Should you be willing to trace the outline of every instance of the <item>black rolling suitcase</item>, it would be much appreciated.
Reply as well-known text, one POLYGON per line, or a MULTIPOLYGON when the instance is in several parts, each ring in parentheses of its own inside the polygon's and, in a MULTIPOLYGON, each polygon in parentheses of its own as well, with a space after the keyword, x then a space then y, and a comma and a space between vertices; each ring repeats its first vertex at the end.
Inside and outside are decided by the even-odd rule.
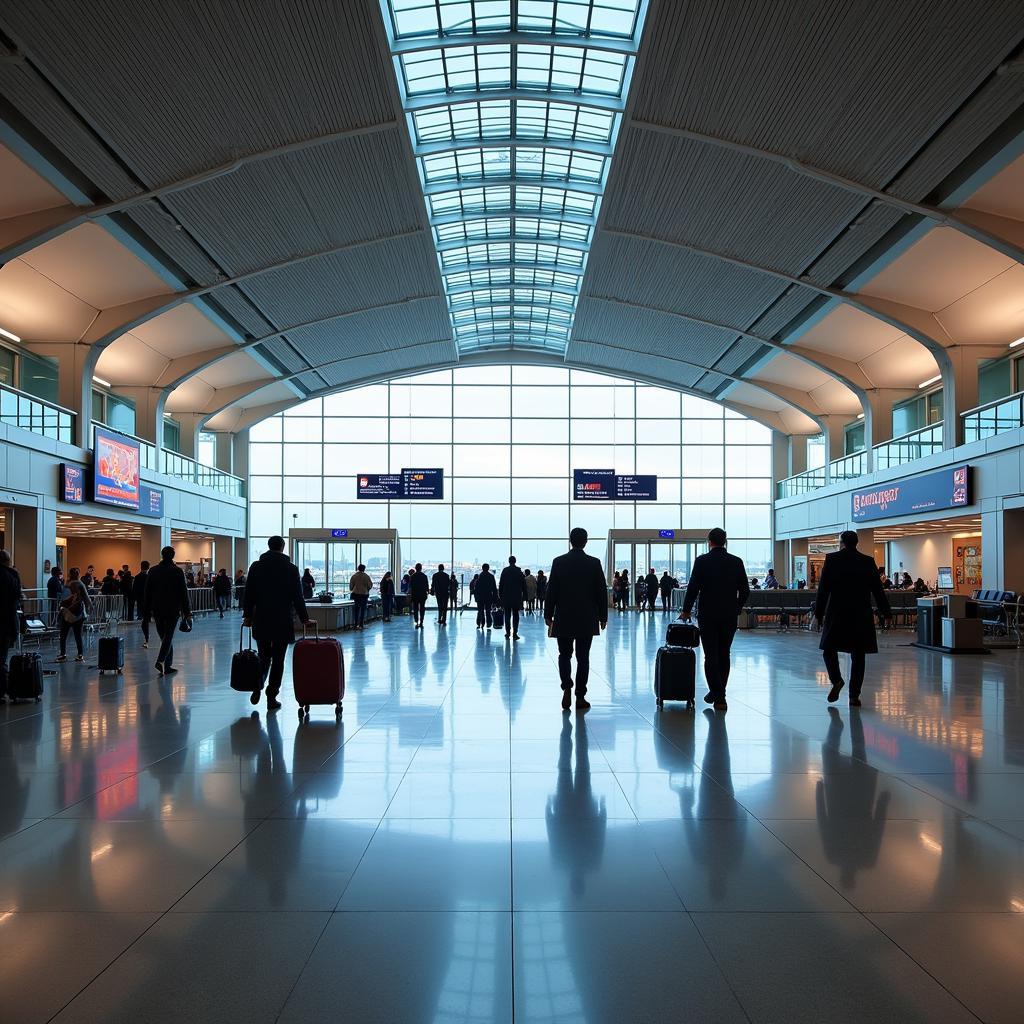
POLYGON ((232 656, 230 684, 232 689, 242 692, 251 693, 260 691, 263 686, 262 672, 258 653, 252 649, 251 643, 252 635, 250 631, 248 648, 243 648, 244 625, 240 630, 239 650, 232 656))
POLYGON ((11 701, 29 700, 39 702, 43 692, 43 672, 41 656, 37 653, 20 651, 11 657, 8 669, 8 682, 7 695, 11 701))
POLYGON ((124 638, 119 636, 100 636, 97 644, 98 660, 98 669, 101 674, 109 672, 117 674, 123 671, 124 663, 124 638))
POLYGON ((690 709, 695 708, 695 692, 696 658, 694 650, 690 647, 672 646, 667 645, 659 648, 656 658, 654 684, 657 706, 663 706, 665 700, 676 701, 685 701, 690 709))

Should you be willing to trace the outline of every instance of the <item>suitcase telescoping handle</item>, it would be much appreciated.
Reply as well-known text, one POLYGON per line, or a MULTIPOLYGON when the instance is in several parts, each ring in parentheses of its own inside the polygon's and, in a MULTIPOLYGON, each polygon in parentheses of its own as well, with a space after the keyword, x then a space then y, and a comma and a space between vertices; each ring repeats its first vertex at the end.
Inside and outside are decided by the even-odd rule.
MULTIPOLYGON (((318 642, 319 636, 318 624, 314 621, 311 625, 313 630, 314 636, 314 641, 318 642)), ((311 624, 303 623, 303 639, 307 639, 307 632, 311 624)))
POLYGON ((249 630, 249 639, 248 650, 252 650, 252 627, 250 626, 246 627, 244 623, 240 627, 239 652, 243 651, 243 644, 244 632, 247 627, 249 630))

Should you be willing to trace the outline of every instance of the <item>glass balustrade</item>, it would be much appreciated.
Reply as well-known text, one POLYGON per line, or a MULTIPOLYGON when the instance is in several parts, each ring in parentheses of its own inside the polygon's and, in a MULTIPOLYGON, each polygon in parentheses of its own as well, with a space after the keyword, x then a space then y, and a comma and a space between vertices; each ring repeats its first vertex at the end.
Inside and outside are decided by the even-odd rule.
POLYGON ((1024 391, 962 413, 963 425, 964 443, 969 443, 991 437, 1024 426, 1024 391))
POLYGON ((70 444, 74 442, 75 413, 62 407, 31 396, 7 385, 0 384, 0 423, 70 444))

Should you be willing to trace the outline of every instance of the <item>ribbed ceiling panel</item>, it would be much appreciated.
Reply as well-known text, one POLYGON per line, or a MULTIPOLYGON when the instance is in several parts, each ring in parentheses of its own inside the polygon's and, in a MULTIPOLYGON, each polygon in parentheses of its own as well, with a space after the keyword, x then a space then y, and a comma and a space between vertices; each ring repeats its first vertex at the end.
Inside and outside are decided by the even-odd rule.
POLYGON ((332 367, 326 367, 320 372, 330 387, 338 387, 351 382, 371 378, 384 379, 393 375, 418 369, 430 369, 451 364, 457 358, 450 341, 434 344, 429 344, 413 349, 396 349, 363 357, 332 367))
POLYGON ((407 156, 397 131, 353 139, 242 168, 228 176, 166 198, 167 205, 231 273, 239 273, 278 262, 290 254, 314 251, 333 246, 410 231, 421 225, 422 203, 413 191, 407 156), (410 187, 394 187, 406 177, 410 187))
POLYGON ((120 0, 77 0, 73 6, 53 0, 4 6, 4 27, 59 88, 73 95, 83 116, 147 185, 167 182, 238 156, 334 131, 394 120, 379 8, 372 0, 291 0, 287 3, 252 3, 247 0, 218 0, 214 3, 194 3, 187 0, 142 0, 127 6, 120 0))
POLYGON ((604 208, 604 226, 692 244, 796 273, 803 271, 809 254, 821 251, 865 203, 854 193, 793 173, 781 165, 698 143, 647 131, 632 131, 624 135, 612 172, 612 181, 604 208))
POLYGON ((771 351, 769 347, 750 340, 742 338, 732 344, 728 350, 714 364, 716 368, 727 374, 737 374, 756 358, 771 351))
POLYGON ((634 117, 684 127, 769 149, 799 154, 804 160, 880 187, 894 177, 977 86, 1024 37, 1024 25, 1017 0, 992 0, 982 6, 957 0, 893 3, 883 0, 794 6, 772 0, 694 0, 654 5, 648 44, 634 86, 634 117))
POLYGON ((666 384, 688 388, 692 387, 703 371, 655 354, 640 353, 611 348, 587 341, 572 341, 567 357, 569 362, 592 367, 598 370, 604 369, 630 377, 637 376, 662 381, 666 384))

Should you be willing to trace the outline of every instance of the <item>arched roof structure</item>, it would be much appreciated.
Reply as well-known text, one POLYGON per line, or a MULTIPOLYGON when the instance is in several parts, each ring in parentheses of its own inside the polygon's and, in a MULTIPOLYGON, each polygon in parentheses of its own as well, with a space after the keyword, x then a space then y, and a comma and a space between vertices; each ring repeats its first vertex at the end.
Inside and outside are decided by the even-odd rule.
POLYGON ((882 437, 887 407, 937 377, 942 380, 948 445, 955 443, 956 413, 975 404, 977 361, 1001 355, 1024 331, 1024 75, 1021 62, 1024 16, 1016 3, 832 4, 802 12, 765 0, 721 4, 706 0, 463 0, 304 0, 255 8, 170 2, 127 9, 111 0, 55 5, 29 1, 0 11, 0 327, 30 350, 60 359, 63 403, 86 411, 94 373, 135 399, 152 432, 164 410, 231 431, 315 394, 466 360, 554 361, 657 381, 724 402, 786 433, 809 435, 864 415, 869 436, 882 437))

